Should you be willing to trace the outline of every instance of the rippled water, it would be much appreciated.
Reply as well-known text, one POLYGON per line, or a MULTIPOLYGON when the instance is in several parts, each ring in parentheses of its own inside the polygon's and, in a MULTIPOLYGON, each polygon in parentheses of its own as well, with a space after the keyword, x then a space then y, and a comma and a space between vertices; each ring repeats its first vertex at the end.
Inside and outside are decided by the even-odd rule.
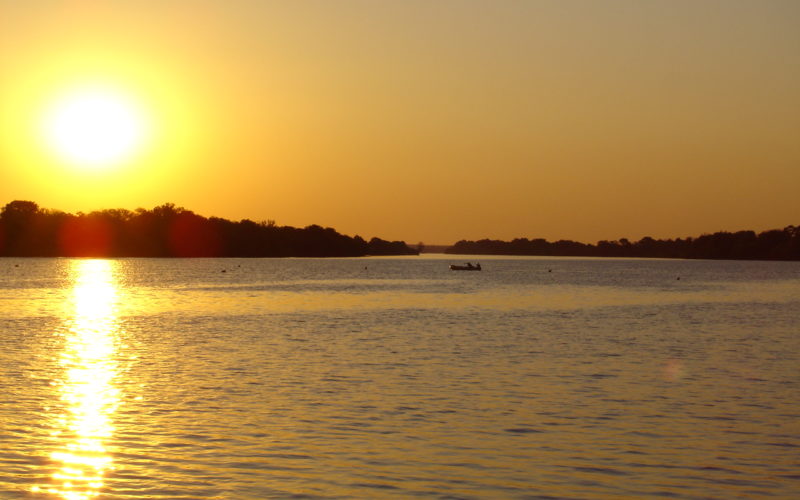
POLYGON ((516 258, 482 258, 483 272, 450 272, 454 257, 425 256, 393 259, 240 259, 148 260, 1 259, 0 270, 0 498, 108 499, 381 498, 635 498, 794 498, 800 490, 800 263, 516 258))

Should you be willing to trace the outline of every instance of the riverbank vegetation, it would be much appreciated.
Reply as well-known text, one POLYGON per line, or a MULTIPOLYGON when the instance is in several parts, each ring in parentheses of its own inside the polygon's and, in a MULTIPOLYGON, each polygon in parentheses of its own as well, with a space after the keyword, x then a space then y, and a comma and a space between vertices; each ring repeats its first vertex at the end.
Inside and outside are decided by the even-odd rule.
POLYGON ((170 203, 148 210, 141 208, 135 210, 115 209, 73 214, 41 208, 35 202, 18 200, 7 203, 0 213, 0 256, 137 257, 331 257, 377 255, 402 255, 419 253, 401 241, 388 241, 376 238, 367 241, 359 236, 346 236, 331 228, 312 225, 302 228, 276 225, 274 221, 255 222, 246 218, 237 222, 215 217, 205 217, 170 203))
POLYGON ((719 232, 693 237, 673 239, 657 239, 646 237, 634 242, 624 239, 612 241, 600 241, 596 244, 589 244, 566 240, 551 242, 541 239, 520 238, 509 241, 489 240, 469 241, 463 240, 446 249, 445 253, 460 254, 567 256, 622 257, 709 259, 774 260, 800 260, 800 227, 790 226, 781 229, 775 229, 757 233, 753 231, 719 232))

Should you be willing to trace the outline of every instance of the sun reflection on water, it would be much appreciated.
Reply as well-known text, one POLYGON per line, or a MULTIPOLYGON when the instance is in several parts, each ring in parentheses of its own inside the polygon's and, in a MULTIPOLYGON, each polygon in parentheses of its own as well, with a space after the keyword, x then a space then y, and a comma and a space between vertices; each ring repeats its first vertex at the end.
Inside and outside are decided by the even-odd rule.
POLYGON ((103 476, 112 466, 112 460, 104 445, 113 433, 112 418, 118 403, 118 390, 114 384, 117 367, 115 358, 117 325, 115 309, 117 298, 112 262, 101 260, 80 260, 72 262, 73 288, 73 312, 64 348, 59 361, 63 369, 63 378, 57 382, 65 409, 53 433, 59 443, 59 449, 50 455, 60 469, 52 475, 52 485, 34 487, 34 491, 51 493, 66 500, 82 500, 98 496, 103 485, 103 476))

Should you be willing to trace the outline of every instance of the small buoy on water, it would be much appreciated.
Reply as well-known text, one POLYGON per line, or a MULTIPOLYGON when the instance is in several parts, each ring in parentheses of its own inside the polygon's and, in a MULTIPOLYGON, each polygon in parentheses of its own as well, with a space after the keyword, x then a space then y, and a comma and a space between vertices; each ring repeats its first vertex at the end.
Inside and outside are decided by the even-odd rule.
POLYGON ((548 269, 548 272, 552 272, 552 269, 548 269))
POLYGON ((679 275, 676 279, 676 280, 680 280, 681 279, 679 275))
POLYGON ((220 271, 223 273, 224 273, 227 271, 224 269, 220 271))

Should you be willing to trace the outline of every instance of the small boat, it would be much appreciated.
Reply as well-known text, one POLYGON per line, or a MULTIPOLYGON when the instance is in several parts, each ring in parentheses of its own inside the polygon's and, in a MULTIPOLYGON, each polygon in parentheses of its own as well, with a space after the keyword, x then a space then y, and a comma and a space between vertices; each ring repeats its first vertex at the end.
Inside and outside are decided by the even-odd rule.
POLYGON ((482 266, 478 263, 477 265, 472 265, 471 263, 467 263, 467 265, 450 265, 450 270, 455 271, 480 271, 482 266))

